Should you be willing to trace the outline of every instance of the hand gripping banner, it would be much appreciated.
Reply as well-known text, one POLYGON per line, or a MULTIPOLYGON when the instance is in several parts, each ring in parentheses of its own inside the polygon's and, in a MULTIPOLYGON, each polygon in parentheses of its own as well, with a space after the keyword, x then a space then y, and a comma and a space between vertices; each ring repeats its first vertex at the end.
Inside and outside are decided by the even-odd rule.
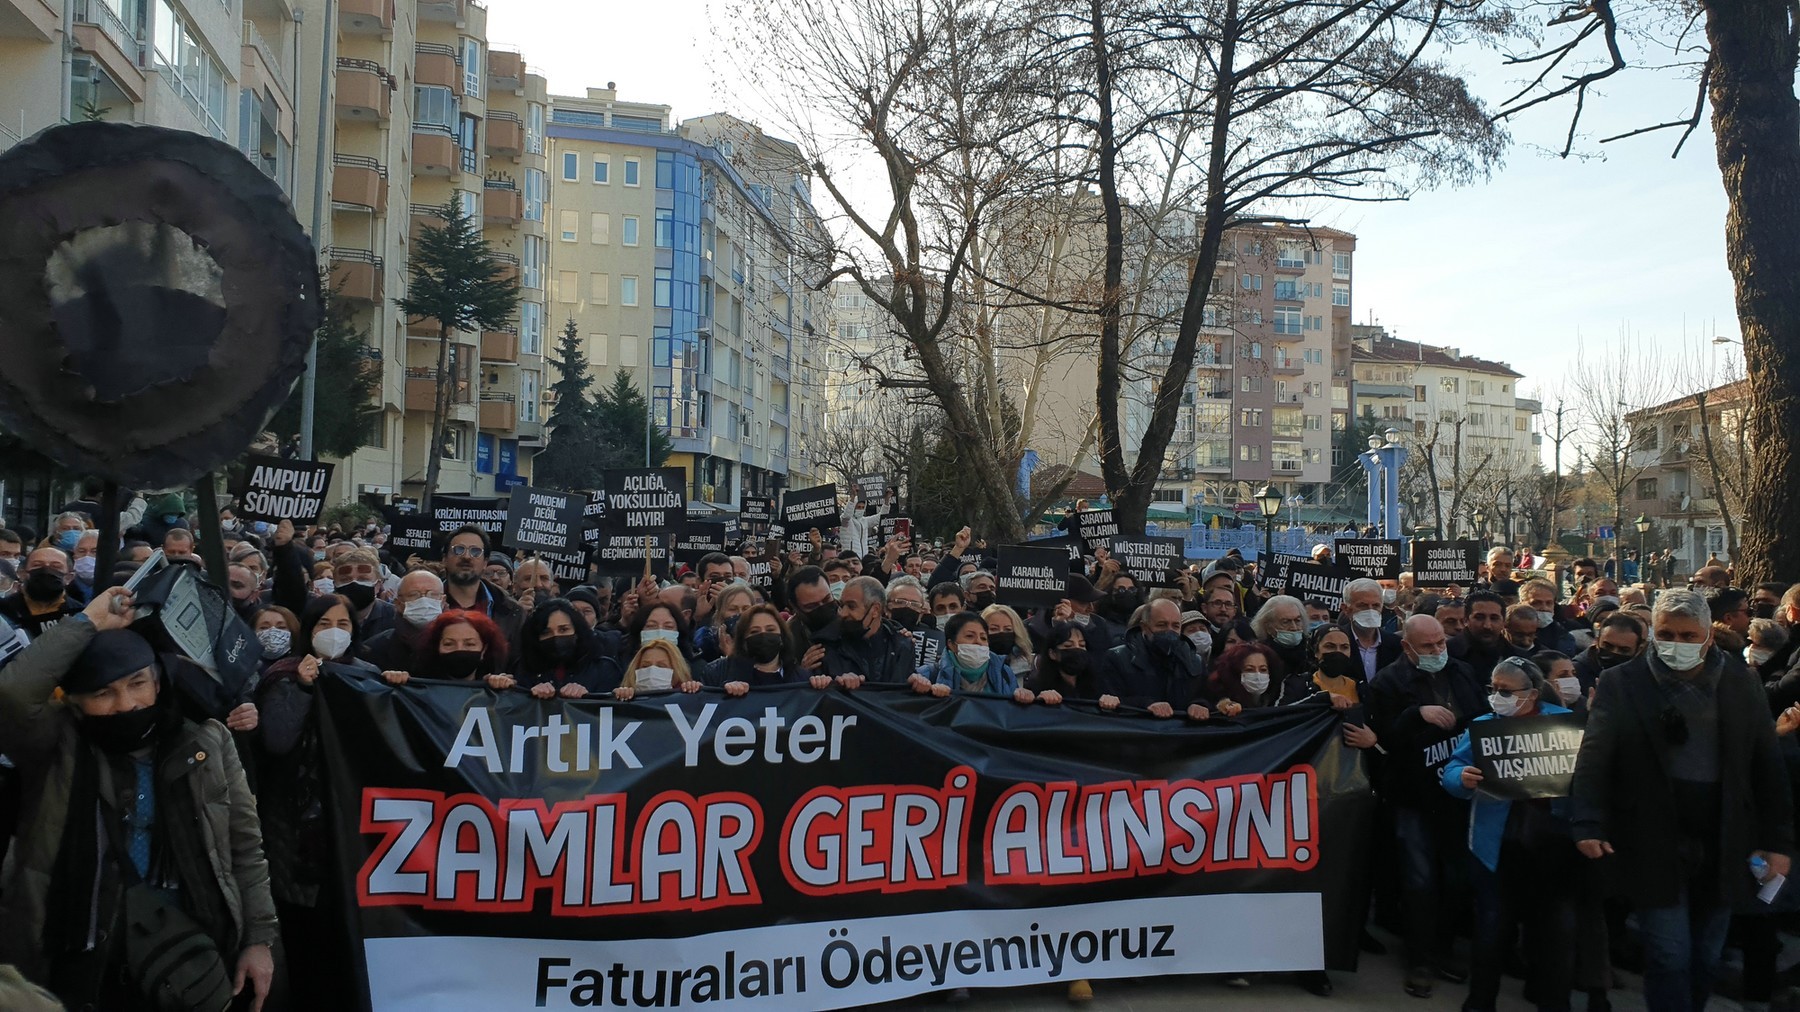
POLYGON ((419 679, 402 688, 348 674, 320 680, 336 857, 373 1008, 718 1008, 827 1009, 889 1001, 946 989, 1167 974, 1351 968, 1362 919, 1372 798, 1358 752, 1344 747, 1333 710, 1309 705, 1250 712, 1243 721, 1205 726, 978 696, 922 697, 897 687, 821 692, 802 687, 639 697, 631 702, 549 699, 419 679))

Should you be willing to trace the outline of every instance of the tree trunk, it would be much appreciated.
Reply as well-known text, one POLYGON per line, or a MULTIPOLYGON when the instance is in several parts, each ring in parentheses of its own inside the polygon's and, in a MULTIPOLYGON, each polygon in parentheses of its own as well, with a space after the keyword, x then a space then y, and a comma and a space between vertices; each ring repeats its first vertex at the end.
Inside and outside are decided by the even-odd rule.
POLYGON ((1099 352, 1096 397, 1102 477, 1113 498, 1114 517, 1122 533, 1140 533, 1144 521, 1138 520, 1136 531, 1128 530, 1131 507, 1125 500, 1131 484, 1124 461, 1120 417, 1121 384, 1120 361, 1120 312, 1123 277, 1123 211, 1116 178, 1117 157, 1113 100, 1113 77, 1105 6, 1101 0, 1090 0, 1090 44, 1094 59, 1096 86, 1097 180, 1104 221, 1103 277, 1099 309, 1099 352))
POLYGON ((1800 539, 1791 534, 1800 527, 1800 487, 1792 478, 1800 468, 1800 267, 1800 133, 1800 102, 1795 95, 1795 46, 1792 5, 1787 0, 1705 0, 1712 65, 1710 96, 1718 162, 1728 200, 1726 228, 1727 261, 1734 279, 1750 396, 1746 422, 1756 466, 1752 469, 1740 556, 1733 559, 1738 586, 1800 578, 1800 539))
POLYGON ((449 332, 448 327, 440 323, 440 346, 435 381, 434 404, 430 444, 427 449, 428 454, 425 485, 421 498, 421 511, 428 514, 439 482, 441 467, 441 453, 451 385, 448 366, 449 332))

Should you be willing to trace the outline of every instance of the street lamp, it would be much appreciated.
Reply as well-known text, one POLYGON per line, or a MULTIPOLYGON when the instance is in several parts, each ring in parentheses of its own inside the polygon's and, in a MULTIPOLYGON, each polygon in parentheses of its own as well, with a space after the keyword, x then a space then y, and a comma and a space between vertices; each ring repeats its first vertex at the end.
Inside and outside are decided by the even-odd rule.
POLYGON ((1473 520, 1476 527, 1477 539, 1486 541, 1486 524, 1487 516, 1484 510, 1480 509, 1476 509, 1473 514, 1473 520))
MULTIPOLYGON (((1264 521, 1265 531, 1265 560, 1273 555, 1272 542, 1273 524, 1283 505, 1283 495, 1271 484, 1263 487, 1256 497, 1257 504, 1264 521)), ((1259 573, 1266 564, 1266 561, 1259 566, 1259 573)))
POLYGON ((1639 534, 1639 565, 1640 581, 1646 580, 1645 571, 1645 538, 1653 523, 1645 514, 1641 514, 1634 523, 1639 534))

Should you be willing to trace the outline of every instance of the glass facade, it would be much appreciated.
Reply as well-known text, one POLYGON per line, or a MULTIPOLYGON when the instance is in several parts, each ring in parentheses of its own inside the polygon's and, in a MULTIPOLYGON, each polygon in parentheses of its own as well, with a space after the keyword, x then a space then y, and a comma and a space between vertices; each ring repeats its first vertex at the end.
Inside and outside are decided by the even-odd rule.
POLYGON ((702 173, 696 157, 671 151, 661 151, 656 158, 656 269, 654 278, 655 326, 652 345, 653 418, 676 438, 701 438, 706 424, 703 402, 710 390, 708 354, 701 331, 710 329, 710 320, 701 314, 700 286, 702 191, 702 173))

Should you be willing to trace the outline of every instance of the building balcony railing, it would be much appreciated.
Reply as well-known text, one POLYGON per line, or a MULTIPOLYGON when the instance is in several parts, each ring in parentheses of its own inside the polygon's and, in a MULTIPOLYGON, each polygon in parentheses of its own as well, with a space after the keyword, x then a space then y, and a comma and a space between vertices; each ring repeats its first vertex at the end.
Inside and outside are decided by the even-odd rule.
POLYGON ((337 115, 343 119, 368 122, 380 122, 388 120, 391 114, 391 79, 383 65, 370 60, 340 57, 336 61, 337 72, 336 101, 337 115))
POLYGON ((509 391, 484 390, 480 393, 478 424, 481 429, 500 431, 510 431, 516 427, 517 421, 516 395, 509 391))
POLYGON ((338 153, 333 156, 333 170, 331 198, 334 204, 342 204, 368 208, 376 215, 385 214, 388 194, 388 174, 385 166, 372 157, 338 153))
POLYGON ((293 94, 293 83, 289 70, 276 55, 275 48, 269 45, 260 33, 254 22, 246 19, 242 21, 242 44, 247 48, 254 50, 265 66, 268 67, 285 94, 291 98, 293 94))
POLYGON ((438 43, 419 42, 415 44, 413 73, 415 81, 418 85, 450 88, 458 96, 464 94, 464 79, 460 67, 460 57, 455 47, 438 43))
POLYGON ((521 54, 517 52, 490 48, 488 56, 488 76, 491 87, 501 90, 514 90, 520 87, 524 73, 524 64, 521 54))
POLYGON ((349 34, 368 35, 379 35, 391 31, 395 16, 395 0, 339 0, 338 17, 343 30, 349 34))
POLYGON ((502 330, 482 332, 480 340, 480 359, 485 362, 517 363, 519 353, 519 336, 515 330, 508 328, 502 330))
POLYGON ((448 126, 431 123, 414 123, 412 141, 414 175, 448 177, 460 170, 460 158, 455 138, 448 126))
POLYGON ((340 297, 364 302, 377 303, 382 302, 384 286, 384 263, 382 258, 370 251, 346 247, 332 246, 327 250, 330 267, 330 281, 340 297))
POLYGON ((142 43, 112 8, 101 0, 76 0, 73 17, 75 23, 95 26, 125 54, 134 67, 145 67, 145 51, 142 43))
POLYGON ((522 152, 524 144, 524 123, 517 114, 504 111, 489 111, 486 130, 486 147, 488 154, 515 157, 522 152))

